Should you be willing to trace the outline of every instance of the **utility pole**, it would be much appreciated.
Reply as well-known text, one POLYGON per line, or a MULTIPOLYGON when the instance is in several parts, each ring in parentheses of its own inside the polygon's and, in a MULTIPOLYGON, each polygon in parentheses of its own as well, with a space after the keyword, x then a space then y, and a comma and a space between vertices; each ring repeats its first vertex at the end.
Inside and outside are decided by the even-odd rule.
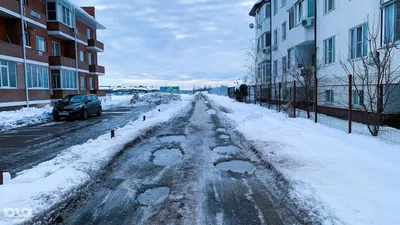
POLYGON ((318 83, 317 76, 318 70, 317 72, 318 67, 317 56, 317 15, 317 0, 314 0, 314 43, 314 67, 315 65, 314 72, 314 115, 315 123, 319 122, 317 117, 318 115, 318 83))

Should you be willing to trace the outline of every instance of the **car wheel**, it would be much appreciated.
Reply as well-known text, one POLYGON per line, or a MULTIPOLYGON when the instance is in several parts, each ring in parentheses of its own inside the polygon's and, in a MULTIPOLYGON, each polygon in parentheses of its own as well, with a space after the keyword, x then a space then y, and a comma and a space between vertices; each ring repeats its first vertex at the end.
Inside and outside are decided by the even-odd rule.
POLYGON ((60 121, 60 117, 59 116, 55 116, 52 118, 56 121, 60 121))
POLYGON ((82 115, 82 119, 85 120, 87 120, 89 116, 88 111, 86 110, 84 110, 82 115))
POLYGON ((102 116, 102 109, 101 106, 98 110, 97 116, 100 116, 98 117, 102 116))

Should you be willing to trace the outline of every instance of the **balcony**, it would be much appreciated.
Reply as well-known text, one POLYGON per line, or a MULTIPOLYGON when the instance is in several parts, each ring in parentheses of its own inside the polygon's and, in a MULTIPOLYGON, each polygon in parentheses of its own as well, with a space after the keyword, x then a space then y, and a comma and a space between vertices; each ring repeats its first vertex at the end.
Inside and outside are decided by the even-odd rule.
POLYGON ((22 46, 0 41, 0 55, 4 55, 12 57, 21 58, 22 60, 23 56, 23 50, 22 46))
POLYGON ((14 0, 1 0, 0 3, 0 17, 5 17, 16 18, 20 18, 20 5, 18 1, 14 0))
MULTIPOLYGON (((48 34, 52 36, 56 37, 63 40, 70 41, 74 41, 75 39, 74 28, 68 26, 62 23, 58 22, 47 22, 47 26, 48 34)), ((83 40, 80 39, 78 34, 77 41, 79 43, 85 45, 87 45, 87 42, 83 40)))
POLYGON ((104 44, 94 39, 89 39, 88 42, 88 46, 86 48, 91 51, 98 52, 103 52, 104 50, 104 44))
MULTIPOLYGON (((75 59, 61 56, 50 56, 49 59, 49 63, 50 67, 58 67, 64 66, 65 67, 76 68, 75 59)), ((55 69, 57 68, 53 68, 55 69)))
POLYGON ((32 49, 29 47, 27 47, 26 50, 26 56, 28 60, 38 61, 40 62, 47 63, 49 59, 49 54, 47 52, 43 52, 32 49))
POLYGON ((89 65, 89 74, 94 75, 104 75, 105 73, 105 68, 103 66, 95 65, 89 65))
POLYGON ((89 72, 89 65, 85 62, 79 61, 78 64, 78 68, 87 72, 88 70, 89 72))

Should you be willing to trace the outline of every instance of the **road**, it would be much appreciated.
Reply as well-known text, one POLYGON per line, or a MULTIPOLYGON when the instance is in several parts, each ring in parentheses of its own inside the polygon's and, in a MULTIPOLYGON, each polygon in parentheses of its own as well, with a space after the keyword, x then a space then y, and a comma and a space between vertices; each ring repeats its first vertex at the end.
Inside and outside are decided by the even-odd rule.
POLYGON ((50 122, 42 124, 23 127, 0 132, 0 171, 5 171, 10 172, 13 177, 19 172, 23 170, 28 169, 42 162, 47 161, 53 158, 63 150, 72 146, 81 144, 85 142, 89 139, 94 139, 101 135, 124 125, 132 119, 137 119, 140 113, 150 110, 151 106, 147 105, 127 108, 120 108, 104 111, 102 117, 92 117, 85 121, 79 120, 54 122, 50 122))
POLYGON ((269 185, 272 185, 260 175, 271 173, 257 158, 252 151, 241 144, 244 140, 226 127, 223 121, 216 114, 217 112, 204 98, 197 100, 193 108, 189 114, 183 115, 157 131, 154 135, 132 147, 127 148, 119 158, 97 180, 93 182, 72 200, 65 204, 41 222, 46 223, 73 224, 224 224, 243 224, 247 225, 260 224, 299 224, 291 214, 272 201, 269 185))

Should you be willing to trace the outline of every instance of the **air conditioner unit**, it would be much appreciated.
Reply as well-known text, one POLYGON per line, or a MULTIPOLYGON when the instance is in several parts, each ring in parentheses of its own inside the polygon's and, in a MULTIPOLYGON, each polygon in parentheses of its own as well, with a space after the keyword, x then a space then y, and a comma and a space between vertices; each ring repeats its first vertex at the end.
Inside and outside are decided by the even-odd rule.
POLYGON ((313 25, 314 23, 314 18, 309 18, 302 20, 302 26, 304 27, 308 27, 313 25))
POLYGON ((271 48, 269 47, 267 47, 262 50, 264 54, 269 54, 271 50, 271 48))

